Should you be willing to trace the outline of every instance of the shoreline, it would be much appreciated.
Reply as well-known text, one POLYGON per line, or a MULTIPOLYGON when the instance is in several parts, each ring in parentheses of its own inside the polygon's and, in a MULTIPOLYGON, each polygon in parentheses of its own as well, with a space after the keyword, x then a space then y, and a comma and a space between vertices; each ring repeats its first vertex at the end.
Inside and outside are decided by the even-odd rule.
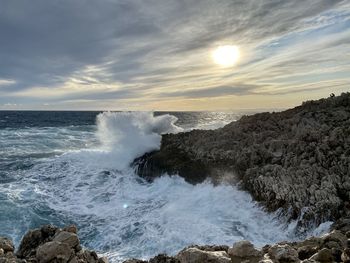
MULTIPOLYGON (((339 262, 350 263, 350 218, 340 220, 333 225, 330 232, 320 237, 311 237, 299 242, 291 242, 285 241, 274 244, 268 244, 260 249, 255 248, 253 244, 248 241, 240 241, 233 244, 232 247, 224 245, 218 245, 202 246, 194 245, 187 247, 182 250, 175 256, 169 256, 164 254, 160 254, 148 260, 134 259, 128 259, 122 263, 244 263, 270 263, 301 262, 305 263, 318 262, 339 262)), ((108 263, 107 257, 101 257, 94 251, 84 249, 80 244, 77 227, 73 225, 61 229, 55 226, 50 225, 46 225, 37 229, 31 230, 24 235, 18 249, 16 250, 11 240, 4 237, 0 237, 0 263, 108 263)))

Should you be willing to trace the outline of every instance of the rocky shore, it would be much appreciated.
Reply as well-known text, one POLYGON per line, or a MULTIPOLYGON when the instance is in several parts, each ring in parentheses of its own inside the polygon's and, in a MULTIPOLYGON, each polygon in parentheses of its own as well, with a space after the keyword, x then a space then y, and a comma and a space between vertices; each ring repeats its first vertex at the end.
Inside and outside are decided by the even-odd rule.
MULTIPOLYGON (((333 225, 333 230, 329 233, 321 237, 312 237, 300 242, 283 242, 272 245, 267 245, 260 249, 255 248, 249 241, 242 241, 235 243, 232 247, 226 246, 191 246, 184 249, 175 256, 169 256, 162 254, 156 256, 147 261, 136 259, 131 259, 123 262, 126 263, 244 263, 273 263, 302 262, 306 263, 317 262, 339 262, 350 263, 350 218, 339 221, 333 225)), ((108 259, 104 257, 99 257, 96 252, 88 250, 82 248, 77 233, 77 228, 74 226, 69 226, 62 229, 51 225, 45 225, 38 229, 31 230, 25 234, 17 251, 16 250, 11 240, 5 237, 0 237, 0 263, 108 263, 108 259)))
POLYGON ((231 123, 220 129, 207 131, 203 130, 196 130, 184 133, 163 135, 160 150, 148 153, 136 160, 134 164, 139 175, 150 180, 165 173, 170 175, 177 174, 189 182, 195 184, 209 178, 215 183, 225 180, 239 185, 242 189, 247 191, 269 211, 274 211, 278 210, 289 219, 298 220, 298 231, 301 233, 312 227, 329 220, 333 221, 350 215, 350 93, 344 93, 339 96, 332 96, 326 99, 305 102, 300 106, 282 112, 270 113, 261 113, 250 116, 243 116, 240 120, 231 123))

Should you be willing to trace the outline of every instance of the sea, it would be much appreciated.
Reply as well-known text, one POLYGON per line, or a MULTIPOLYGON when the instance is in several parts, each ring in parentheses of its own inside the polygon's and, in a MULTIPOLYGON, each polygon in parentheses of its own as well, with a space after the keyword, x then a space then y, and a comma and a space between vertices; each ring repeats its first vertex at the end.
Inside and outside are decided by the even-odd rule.
MULTIPOLYGON (((29 230, 45 224, 53 224, 61 227, 72 224, 78 225, 80 241, 84 247, 95 250, 116 263, 131 258, 147 259, 161 253, 173 255, 183 248, 192 244, 223 244, 232 245, 235 241, 248 240, 259 246, 284 240, 291 240, 299 238, 294 234, 295 222, 287 222, 279 217, 277 213, 268 213, 245 192, 240 190, 236 186, 225 183, 215 186, 209 182, 193 185, 186 183, 182 178, 165 174, 152 182, 148 182, 137 176, 131 164, 133 160, 147 152, 159 149, 162 134, 175 133, 197 129, 215 129, 237 120, 244 112, 134 112, 0 111, 0 236, 7 236, 13 239, 17 248, 23 235, 29 230)), ((325 225, 315 231, 324 232, 330 225, 325 225)))

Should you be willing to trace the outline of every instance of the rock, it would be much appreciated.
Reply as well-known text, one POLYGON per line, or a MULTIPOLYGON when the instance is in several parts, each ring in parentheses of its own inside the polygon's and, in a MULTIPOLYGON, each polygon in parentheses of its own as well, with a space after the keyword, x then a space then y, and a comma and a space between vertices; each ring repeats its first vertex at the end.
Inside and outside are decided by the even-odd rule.
POLYGON ((47 263, 56 260, 61 263, 65 263, 68 262, 72 255, 72 252, 70 247, 68 244, 56 241, 50 241, 38 247, 37 252, 36 250, 36 255, 38 262, 39 263, 47 263))
POLYGON ((36 229, 28 231, 24 236, 21 241, 19 248, 17 252, 17 256, 20 258, 27 258, 35 256, 38 246, 45 243, 46 242, 51 241, 54 236, 59 229, 60 228, 50 225, 45 225, 39 229, 36 229))
POLYGON ((149 260, 149 263, 182 263, 179 260, 173 257, 170 257, 166 255, 162 254, 159 255, 149 260))
POLYGON ((80 244, 79 239, 77 235, 75 233, 71 232, 61 231, 63 232, 59 232, 54 238, 53 241, 56 241, 68 244, 71 248, 75 248, 80 244))
POLYGON ((233 247, 228 249, 228 254, 231 258, 233 263, 234 262, 248 261, 251 262, 259 262, 259 261, 263 256, 262 252, 254 248, 254 245, 252 244, 248 241, 241 241, 234 244, 233 247))
POLYGON ((225 251, 215 251, 211 252, 207 251, 203 251, 196 248, 188 248, 186 249, 181 251, 176 257, 182 263, 231 263, 231 260, 228 255, 225 251))
POLYGON ((343 252, 341 256, 341 260, 345 263, 350 263, 350 248, 346 248, 343 252))
POLYGON ((347 237, 344 235, 343 235, 341 231, 337 230, 333 230, 333 231, 327 234, 322 237, 323 245, 323 247, 332 248, 337 248, 342 249, 346 247, 347 245, 347 237))
POLYGON ((274 261, 281 262, 300 262, 299 258, 298 257, 298 252, 288 244, 284 244, 282 245, 278 244, 271 247, 268 252, 269 257, 274 261))
POLYGON ((124 263, 147 263, 149 262, 141 260, 135 259, 130 259, 123 262, 124 263))
POLYGON ((98 263, 109 263, 109 261, 107 257, 102 257, 98 259, 98 263))
POLYGON ((65 227, 61 230, 72 233, 77 234, 78 231, 76 226, 75 225, 72 225, 65 227))
POLYGON ((310 258, 310 260, 313 260, 321 262, 333 262, 334 260, 334 258, 330 249, 326 248, 323 248, 310 258))
POLYGON ((298 254, 298 258, 302 260, 308 259, 309 258, 317 252, 318 248, 318 247, 307 245, 305 246, 299 247, 297 250, 298 254))
POLYGON ((78 260, 79 259, 83 261, 83 262, 92 263, 97 263, 98 261, 98 257, 95 251, 82 250, 77 253, 78 260))
POLYGON ((11 251, 9 252, 13 252, 14 251, 14 247, 13 242, 9 239, 5 237, 0 237, 0 247, 5 253, 11 251))
MULTIPOLYGON (((213 182, 221 182, 217 171, 223 171, 230 175, 229 181, 240 181, 240 185, 252 195, 254 199, 258 200, 270 211, 281 209, 290 219, 299 220, 298 227, 299 232, 306 231, 310 225, 323 223, 328 220, 332 221, 349 216, 350 184, 350 177, 348 173, 350 160, 350 110, 350 93, 344 93, 340 96, 314 101, 308 101, 297 107, 282 112, 262 113, 246 116, 219 129, 210 131, 198 130, 175 134, 166 134, 162 136, 161 146, 159 150, 148 153, 135 160, 134 164, 139 175, 149 180, 166 173, 170 175, 179 174, 187 181, 194 184, 210 178, 213 182), (291 207, 293 213, 288 213, 291 207)), ((350 230, 350 218, 335 225, 336 229, 345 233, 350 230)))
POLYGON ((4 253, 4 249, 2 248, 0 248, 0 255, 1 257, 4 253))

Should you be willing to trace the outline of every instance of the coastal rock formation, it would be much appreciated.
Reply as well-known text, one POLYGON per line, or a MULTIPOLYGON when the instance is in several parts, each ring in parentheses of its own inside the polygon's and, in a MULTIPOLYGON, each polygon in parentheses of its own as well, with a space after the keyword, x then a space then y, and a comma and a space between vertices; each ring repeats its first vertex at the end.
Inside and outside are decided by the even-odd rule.
POLYGON ((82 249, 77 233, 77 229, 75 226, 71 226, 61 229, 51 225, 45 225, 43 227, 29 231, 23 237, 18 250, 16 254, 14 253, 15 249, 12 241, 7 238, 0 237, 0 263, 78 263, 108 263, 107 258, 100 257, 93 251, 82 249))
POLYGON ((215 183, 228 178, 231 181, 238 182, 242 189, 249 191, 255 200, 259 201, 270 211, 274 211, 280 208, 291 219, 299 219, 299 231, 302 232, 312 225, 317 225, 328 220, 335 220, 350 214, 350 93, 344 93, 340 96, 314 101, 308 101, 295 108, 281 112, 267 113, 261 113, 250 116, 244 116, 239 120, 216 130, 195 130, 183 133, 163 135, 160 150, 149 153, 135 160, 134 164, 139 175, 149 180, 166 173, 170 175, 178 174, 191 183, 198 183, 209 178, 215 183))
MULTIPOLYGON (((336 229, 327 234, 320 237, 312 237, 300 242, 283 242, 272 245, 266 245, 260 250, 256 248, 248 241, 241 241, 236 243, 231 247, 223 245, 211 246, 200 246, 194 245, 183 249, 176 256, 170 256, 163 254, 158 255, 148 260, 130 259, 123 262, 125 263, 244 263, 260 263, 327 262, 350 262, 350 233, 336 229)), ((14 253, 15 248, 11 240, 4 237, 0 237, 0 263, 108 263, 108 259, 103 257, 99 257, 96 252, 83 249, 80 245, 76 227, 72 226, 61 229, 51 225, 47 225, 40 228, 29 231, 23 238, 17 253, 14 253)))

